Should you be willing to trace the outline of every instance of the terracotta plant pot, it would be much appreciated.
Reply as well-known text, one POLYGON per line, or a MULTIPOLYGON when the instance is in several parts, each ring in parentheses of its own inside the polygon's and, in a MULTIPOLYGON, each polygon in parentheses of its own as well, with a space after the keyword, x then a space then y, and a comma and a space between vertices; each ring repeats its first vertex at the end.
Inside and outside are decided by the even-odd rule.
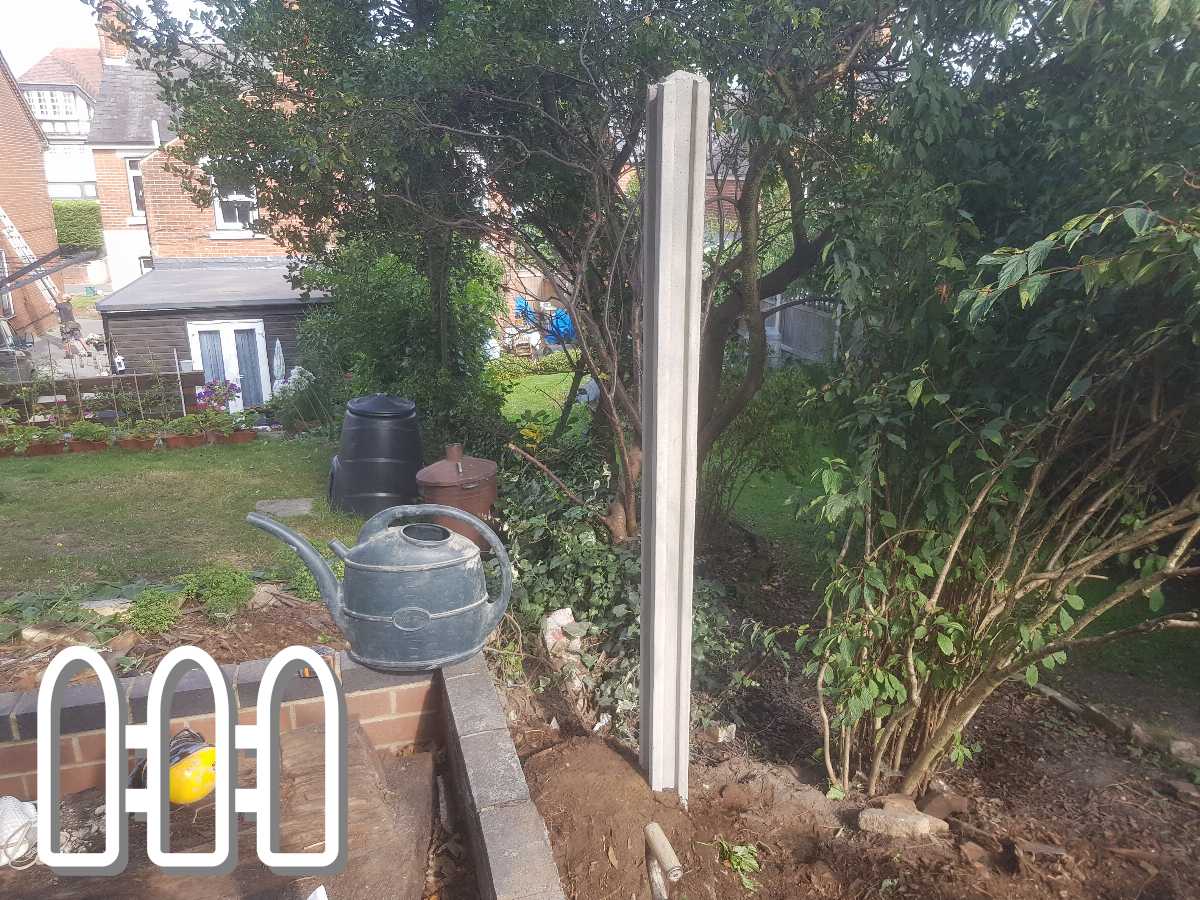
POLYGON ((30 443, 24 453, 28 456, 56 455, 64 452, 64 444, 60 442, 54 443, 30 443))
POLYGON ((109 445, 107 441, 99 441, 71 440, 68 445, 69 451, 73 453, 102 451, 108 449, 109 445))
POLYGON ((126 450, 133 450, 142 451, 154 449, 158 439, 154 437, 139 438, 131 437, 117 439, 118 446, 126 450))
POLYGON ((194 435, 167 435, 163 438, 165 446, 170 449, 174 449, 193 448, 203 446, 207 441, 207 436, 203 433, 194 435))
POLYGON ((257 430, 239 430, 223 436, 224 442, 234 444, 243 444, 248 443, 256 439, 258 435, 257 430))

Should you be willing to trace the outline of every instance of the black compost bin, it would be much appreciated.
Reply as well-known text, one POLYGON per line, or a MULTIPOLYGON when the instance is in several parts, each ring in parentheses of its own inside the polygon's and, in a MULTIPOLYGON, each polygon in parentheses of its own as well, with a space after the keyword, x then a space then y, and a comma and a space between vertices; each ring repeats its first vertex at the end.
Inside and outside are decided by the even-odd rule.
POLYGON ((416 475, 423 464, 418 412, 414 401, 384 394, 373 394, 348 401, 343 423, 339 452, 332 461, 329 483, 329 500, 331 507, 369 517, 387 507, 413 503, 418 499, 416 475))

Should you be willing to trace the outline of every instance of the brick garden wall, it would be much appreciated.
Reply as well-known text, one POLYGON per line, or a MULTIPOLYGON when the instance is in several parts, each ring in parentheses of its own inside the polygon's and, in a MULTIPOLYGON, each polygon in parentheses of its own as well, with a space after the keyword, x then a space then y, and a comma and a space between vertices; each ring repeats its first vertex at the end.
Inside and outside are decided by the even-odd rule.
MULTIPOLYGON (((389 675, 359 666, 342 653, 334 658, 334 671, 339 675, 346 701, 348 720, 357 720, 376 749, 396 750, 404 747, 440 744, 445 732, 441 692, 435 687, 433 675, 389 675)), ((64 795, 103 784, 106 738, 102 697, 99 685, 93 682, 66 687, 61 715, 60 760, 60 788, 64 795)), ((36 799, 36 770, 37 692, 0 694, 0 796, 12 795, 24 800, 36 799)), ((181 678, 172 701, 170 734, 189 727, 213 741, 215 732, 212 694, 206 678, 195 668, 181 678)), ((293 677, 281 681, 280 732, 324 721, 324 707, 318 680, 293 677)), ((255 724, 259 685, 268 660, 221 666, 233 690, 238 724, 255 724)), ((118 679, 118 687, 125 699, 129 724, 144 723, 150 676, 118 679)), ((134 765, 134 751, 129 751, 129 768, 134 765)))

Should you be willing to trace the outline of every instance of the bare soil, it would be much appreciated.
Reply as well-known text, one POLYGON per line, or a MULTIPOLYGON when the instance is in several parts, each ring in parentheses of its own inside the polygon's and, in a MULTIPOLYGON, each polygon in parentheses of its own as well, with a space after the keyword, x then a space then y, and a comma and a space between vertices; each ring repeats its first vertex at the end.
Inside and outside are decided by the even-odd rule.
MULTIPOLYGON (((323 604, 304 601, 281 592, 267 605, 245 611, 228 624, 213 624, 198 607, 188 606, 175 626, 167 633, 155 636, 141 636, 131 631, 117 637, 109 644, 121 646, 120 655, 136 660, 135 665, 120 671, 121 676, 152 673, 160 659, 176 646, 192 645, 203 649, 219 663, 236 663, 271 657, 278 651, 294 645, 323 645, 336 650, 348 649, 348 645, 323 604)), ((63 645, 33 646, 19 642, 0 646, 0 692, 35 690, 49 662, 63 645)), ((89 669, 75 680, 80 681, 95 680, 89 669)))

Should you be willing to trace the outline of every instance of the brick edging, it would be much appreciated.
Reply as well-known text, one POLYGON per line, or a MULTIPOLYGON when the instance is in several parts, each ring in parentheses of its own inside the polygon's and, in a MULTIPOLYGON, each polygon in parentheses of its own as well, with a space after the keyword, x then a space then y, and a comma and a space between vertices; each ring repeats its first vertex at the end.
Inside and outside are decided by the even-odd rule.
MULTIPOLYGON (((357 719, 376 749, 398 749, 405 746, 440 744, 444 733, 441 692, 433 688, 433 673, 408 675, 383 673, 358 665, 343 652, 332 658, 332 669, 340 679, 349 719, 357 719)), ((64 795, 99 785, 103 782, 105 742, 103 698, 98 684, 92 683, 66 686, 60 716, 60 785, 64 795)), ((0 694, 0 796, 9 794, 31 801, 36 791, 37 692, 0 694)), ((186 727, 214 740, 213 697, 206 677, 197 669, 190 669, 180 678, 171 706, 170 732, 186 727)), ((323 720, 324 707, 318 680, 292 677, 280 681, 280 731, 286 731, 323 720)), ((260 682, 269 659, 220 666, 231 683, 238 724, 254 724, 260 682)), ((117 679, 119 692, 125 697, 128 724, 144 723, 150 675, 117 679)))
POLYGON ((561 900, 565 898, 544 823, 532 799, 508 729, 506 715, 481 654, 471 660, 442 669, 440 681, 447 726, 447 744, 456 796, 470 836, 480 892, 484 900, 561 900))

